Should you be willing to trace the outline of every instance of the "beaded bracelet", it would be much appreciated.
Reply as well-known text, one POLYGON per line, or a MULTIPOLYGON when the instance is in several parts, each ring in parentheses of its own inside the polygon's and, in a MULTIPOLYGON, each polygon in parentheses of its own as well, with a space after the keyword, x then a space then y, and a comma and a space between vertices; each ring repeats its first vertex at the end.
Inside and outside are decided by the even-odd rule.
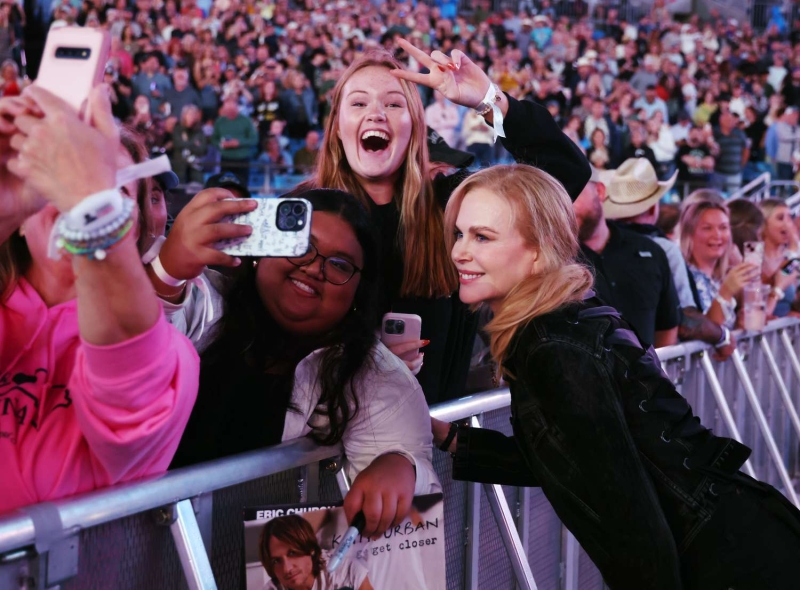
POLYGON ((74 255, 86 256, 91 260, 102 260, 106 258, 108 251, 125 237, 133 226, 134 222, 132 215, 135 204, 133 199, 125 198, 123 204, 122 211, 113 220, 99 228, 88 231, 77 231, 68 228, 63 217, 58 220, 55 229, 57 233, 56 247, 74 255))
POLYGON ((92 240, 80 242, 70 242, 61 237, 59 246, 72 255, 82 255, 91 260, 103 260, 107 257, 107 253, 125 237, 133 226, 133 220, 129 218, 129 221, 115 232, 104 238, 97 240, 92 240))

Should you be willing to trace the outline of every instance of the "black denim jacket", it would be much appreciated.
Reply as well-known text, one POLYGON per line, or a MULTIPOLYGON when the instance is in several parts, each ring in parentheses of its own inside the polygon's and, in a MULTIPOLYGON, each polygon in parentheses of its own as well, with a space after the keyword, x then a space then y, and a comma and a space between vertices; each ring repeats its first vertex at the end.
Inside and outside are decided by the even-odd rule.
POLYGON ((516 336, 506 367, 511 391, 513 438, 490 430, 460 428, 454 462, 454 479, 522 486, 540 486, 562 521, 571 530, 613 589, 681 589, 680 557, 713 514, 719 492, 734 478, 751 451, 734 440, 715 436, 703 426, 663 372, 653 349, 645 350, 626 321, 594 297, 533 320, 516 336))

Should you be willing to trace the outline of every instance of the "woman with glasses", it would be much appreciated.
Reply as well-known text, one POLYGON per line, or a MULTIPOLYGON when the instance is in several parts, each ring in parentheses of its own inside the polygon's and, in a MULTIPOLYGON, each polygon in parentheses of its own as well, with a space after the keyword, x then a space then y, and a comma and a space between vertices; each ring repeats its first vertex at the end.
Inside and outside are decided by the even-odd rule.
MULTIPOLYGON (((440 488, 431 464, 431 438, 427 406, 420 386, 400 359, 388 351, 376 337, 378 273, 375 236, 367 213, 351 194, 336 190, 312 190, 295 196, 307 199, 313 207, 310 247, 304 257, 243 259, 231 284, 224 289, 209 272, 179 295, 163 303, 168 318, 194 341, 202 355, 199 396, 172 465, 183 466, 252 450, 309 434, 321 444, 343 443, 348 459, 347 473, 356 480, 344 503, 350 519, 361 509, 366 514, 368 531, 382 531, 406 516, 414 494, 430 493, 440 488)), ((167 272, 179 277, 197 276, 204 270, 197 257, 207 257, 220 232, 243 227, 214 222, 254 203, 246 200, 222 201, 231 194, 223 189, 209 189, 197 195, 178 217, 161 253, 167 272)), ((219 264, 232 263, 227 255, 217 251, 219 264)), ((163 300, 168 284, 155 286, 163 300)))

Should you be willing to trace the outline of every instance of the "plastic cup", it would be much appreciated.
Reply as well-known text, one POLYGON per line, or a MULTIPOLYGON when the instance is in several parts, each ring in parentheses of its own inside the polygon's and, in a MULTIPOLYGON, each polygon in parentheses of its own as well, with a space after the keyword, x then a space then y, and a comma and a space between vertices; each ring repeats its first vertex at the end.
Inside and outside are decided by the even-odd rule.
POLYGON ((743 297, 744 302, 743 309, 743 318, 744 328, 749 331, 761 331, 766 325, 766 301, 769 290, 767 286, 759 284, 752 284, 744 286, 743 297))

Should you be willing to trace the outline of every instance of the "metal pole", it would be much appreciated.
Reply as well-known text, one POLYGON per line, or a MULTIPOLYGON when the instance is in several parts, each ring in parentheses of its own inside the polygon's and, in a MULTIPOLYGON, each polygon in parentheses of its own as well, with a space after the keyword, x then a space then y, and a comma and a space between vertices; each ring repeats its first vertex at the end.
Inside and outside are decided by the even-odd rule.
POLYGON ((579 590, 579 545, 573 534, 562 524, 562 533, 565 539, 564 544, 564 557, 563 566, 564 570, 563 577, 564 583, 563 590, 579 590))
POLYGON ((783 342, 786 352, 798 381, 800 382, 800 361, 794 349, 790 338, 786 330, 781 330, 780 333, 781 341, 783 342))
POLYGON ((466 506, 467 510, 466 533, 465 586, 466 590, 478 590, 479 578, 480 546, 480 484, 474 483, 467 483, 467 495, 466 506))
MULTIPOLYGON (((517 527, 523 548, 528 548, 530 544, 530 511, 531 507, 530 492, 530 488, 526 487, 522 487, 517 489, 518 495, 518 504, 517 527)), ((517 588, 522 588, 518 584, 517 588)))
POLYGON ((343 499, 346 496, 350 489, 351 483, 348 478, 344 471, 344 467, 343 467, 336 472, 336 480, 343 499))
POLYGON ((762 336, 760 344, 768 365, 779 391, 785 407, 797 434, 800 438, 800 417, 797 413, 792 399, 773 354, 771 347, 765 338, 762 336))
MULTIPOLYGON (((723 391, 708 354, 703 352, 701 355, 701 364, 705 373, 721 415, 731 437, 739 442, 742 442, 742 437, 738 429, 723 391)), ((744 469, 751 477, 756 478, 755 472, 749 460, 744 463, 744 469)))
MULTIPOLYGON (((526 553, 523 547, 501 485, 495 484, 483 484, 484 490, 508 556, 512 565, 518 585, 524 590, 537 590, 535 582, 528 562, 526 553)), ((480 428, 480 423, 477 417, 472 417, 470 425, 474 428, 480 428)))
POLYGON ((176 520, 170 527, 188 585, 190 590, 216 590, 217 586, 214 578, 212 569, 204 546, 191 501, 187 499, 179 502, 175 505, 176 520))
POLYGON ((794 505, 800 507, 800 505, 792 483, 772 434, 745 366, 740 352, 736 349, 732 356, 733 363, 754 413, 758 424, 785 489, 785 494, 794 505))

